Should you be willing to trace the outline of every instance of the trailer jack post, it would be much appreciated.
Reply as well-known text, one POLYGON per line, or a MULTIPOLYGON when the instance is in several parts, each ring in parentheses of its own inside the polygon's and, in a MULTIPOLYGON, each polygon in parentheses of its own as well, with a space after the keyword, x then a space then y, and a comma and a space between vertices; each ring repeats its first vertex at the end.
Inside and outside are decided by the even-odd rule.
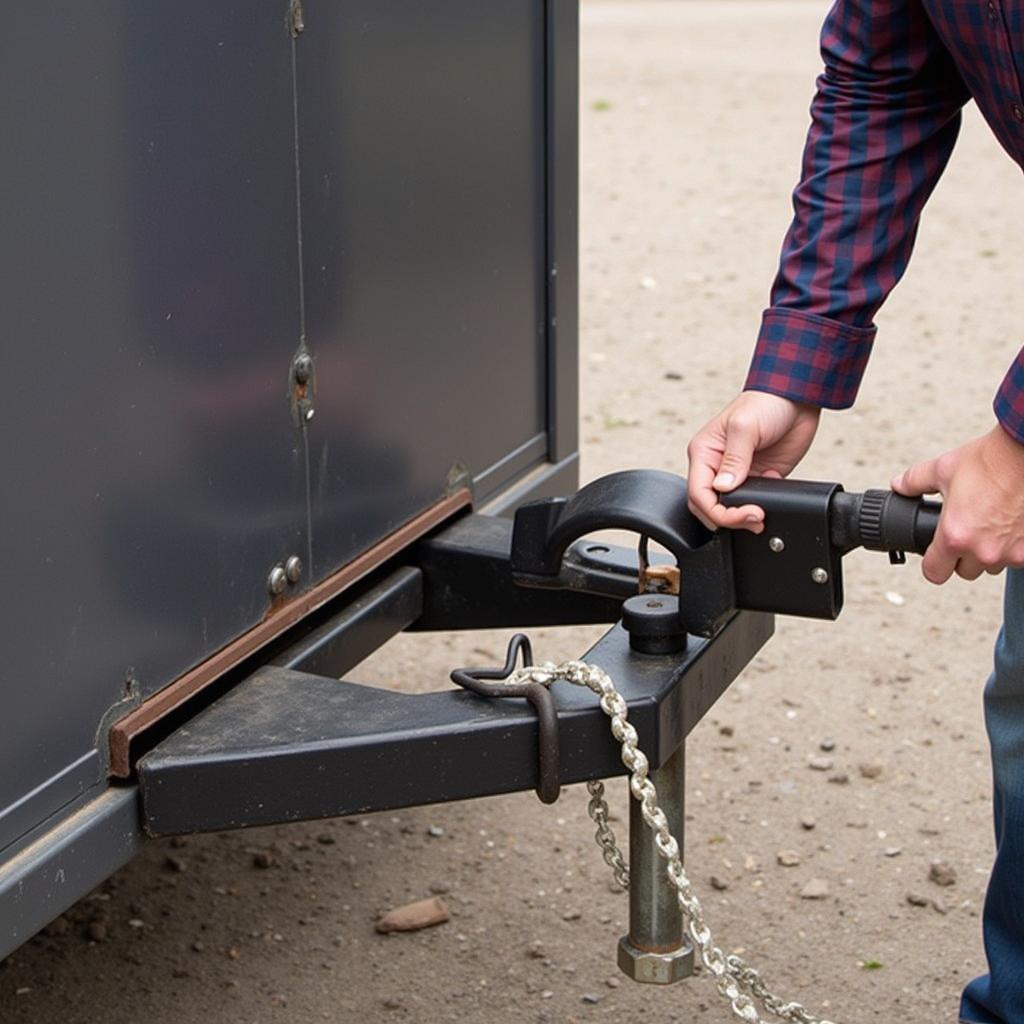
MULTIPOLYGON (((629 934, 619 939, 618 966, 632 981, 667 986, 690 976, 693 972, 694 950, 684 935, 683 919, 675 890, 668 881, 663 861, 658 852, 653 831, 644 823, 640 801, 630 797, 629 934)), ((652 770, 650 777, 659 795, 659 802, 668 819, 669 828, 682 845, 685 813, 685 745, 681 744, 661 768, 652 770)))

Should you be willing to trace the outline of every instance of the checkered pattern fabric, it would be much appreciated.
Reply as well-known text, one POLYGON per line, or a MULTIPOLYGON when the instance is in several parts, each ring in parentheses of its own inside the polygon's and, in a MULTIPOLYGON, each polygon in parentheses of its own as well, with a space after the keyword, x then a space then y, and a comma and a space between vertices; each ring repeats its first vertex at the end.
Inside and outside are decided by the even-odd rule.
MULTIPOLYGON (((784 241, 780 267, 762 324, 746 386, 831 409, 852 405, 872 347, 875 314, 906 269, 923 207, 948 162, 959 131, 961 106, 973 98, 1009 155, 1024 166, 1024 0, 836 0, 825 22, 820 42, 825 68, 818 80, 800 180, 793 197, 794 219, 784 241)), ((1009 433, 1024 443, 1024 349, 1006 375, 993 404, 998 419, 1009 433)))

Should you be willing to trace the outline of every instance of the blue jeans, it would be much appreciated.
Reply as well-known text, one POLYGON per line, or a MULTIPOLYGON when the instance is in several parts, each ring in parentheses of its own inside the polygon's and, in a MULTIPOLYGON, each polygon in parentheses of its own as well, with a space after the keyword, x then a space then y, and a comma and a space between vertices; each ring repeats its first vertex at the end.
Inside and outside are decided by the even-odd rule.
POLYGON ((996 645, 994 670, 984 690, 985 718, 990 741, 993 769, 993 799, 996 843, 996 857, 988 887, 983 916, 983 930, 989 973, 970 982, 964 990, 960 1012, 961 1020, 975 1024, 1024 1024, 1024 570, 1007 570, 1003 626, 996 645))

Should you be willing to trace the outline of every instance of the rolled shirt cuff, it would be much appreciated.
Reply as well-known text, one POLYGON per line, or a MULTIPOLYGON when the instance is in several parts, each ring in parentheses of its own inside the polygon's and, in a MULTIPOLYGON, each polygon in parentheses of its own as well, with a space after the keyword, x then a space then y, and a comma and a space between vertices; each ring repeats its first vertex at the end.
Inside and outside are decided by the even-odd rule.
MULTIPOLYGON (((873 326, 857 327, 801 310, 773 307, 765 311, 744 389, 769 392, 796 401, 831 409, 848 408, 853 404, 869 357, 877 329, 873 326)), ((1024 392, 1021 392, 1020 420, 1024 420, 1024 392)))

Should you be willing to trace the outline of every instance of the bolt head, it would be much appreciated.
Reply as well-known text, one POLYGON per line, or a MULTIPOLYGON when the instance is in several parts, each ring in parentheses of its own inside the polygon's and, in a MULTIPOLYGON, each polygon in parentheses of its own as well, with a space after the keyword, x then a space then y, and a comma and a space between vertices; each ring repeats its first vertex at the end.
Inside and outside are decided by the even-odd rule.
POLYGON ((282 566, 276 564, 270 572, 267 582, 267 586, 269 593, 273 596, 278 596, 284 592, 288 582, 285 570, 282 566))
POLYGON ((301 560, 298 556, 292 555, 286 561, 284 565, 284 571, 288 582, 292 584, 298 583, 301 577, 303 568, 301 560))
POLYGON ((307 354, 303 354, 296 357, 293 364, 293 373, 296 381, 301 384, 307 383, 312 375, 313 367, 312 357, 307 354))
POLYGON ((811 578, 814 583, 821 585, 826 584, 829 579, 829 574, 823 567, 816 567, 811 570, 811 578))
POLYGON ((694 950, 686 940, 678 949, 668 953, 654 953, 640 950, 631 943, 627 935, 619 941, 617 959, 620 970, 632 980, 639 983, 663 985, 673 984, 692 975, 694 959, 694 950))
POLYGON ((781 553, 785 548, 785 544, 782 538, 777 536, 771 536, 768 541, 768 545, 771 551, 775 553, 781 553))

